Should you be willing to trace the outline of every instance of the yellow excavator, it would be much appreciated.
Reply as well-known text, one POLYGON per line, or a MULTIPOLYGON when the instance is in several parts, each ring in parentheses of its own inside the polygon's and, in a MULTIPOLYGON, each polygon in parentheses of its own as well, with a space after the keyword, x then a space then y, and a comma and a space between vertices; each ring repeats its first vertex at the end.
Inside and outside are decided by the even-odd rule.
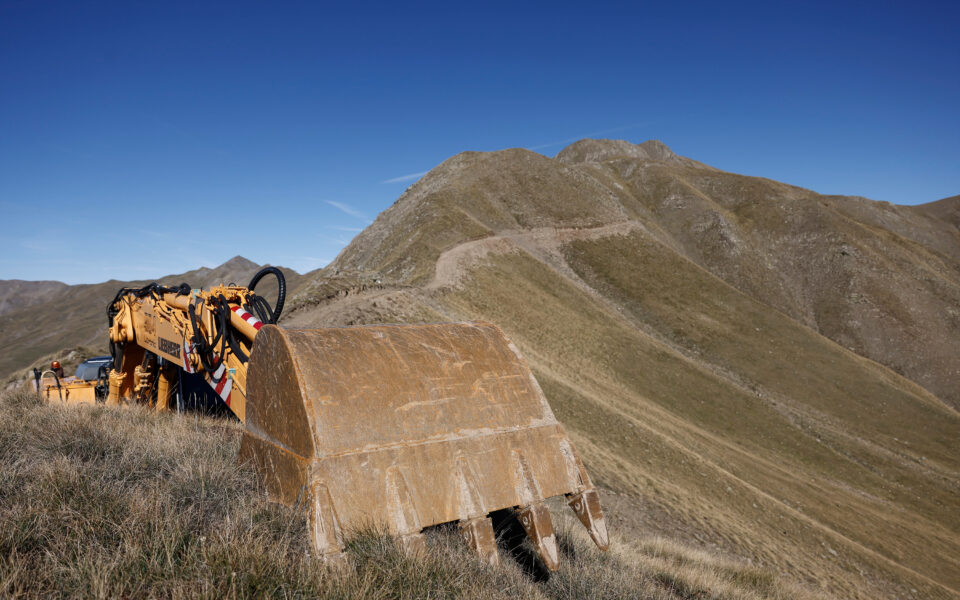
MULTIPOLYGON (((245 425, 238 460, 252 464, 274 500, 306 508, 313 553, 329 561, 343 560, 344 534, 370 525, 383 527, 412 550, 424 547, 424 528, 455 522, 468 546, 492 564, 499 560, 491 515, 516 517, 548 570, 558 568, 558 549, 545 499, 563 495, 598 547, 608 549, 608 535, 598 495, 576 451, 523 358, 499 328, 489 323, 456 323, 358 326, 320 329, 287 329, 276 326, 287 293, 282 272, 273 266, 259 270, 247 287, 222 285, 206 290, 158 285, 120 289, 107 308, 112 367, 93 384, 101 387, 95 398, 110 405, 136 401, 166 411, 173 397, 182 398, 184 382, 199 381, 245 425), (277 278, 278 292, 274 306, 254 291, 265 275, 277 278)), ((37 387, 51 400, 63 399, 51 385, 41 386, 37 387)))

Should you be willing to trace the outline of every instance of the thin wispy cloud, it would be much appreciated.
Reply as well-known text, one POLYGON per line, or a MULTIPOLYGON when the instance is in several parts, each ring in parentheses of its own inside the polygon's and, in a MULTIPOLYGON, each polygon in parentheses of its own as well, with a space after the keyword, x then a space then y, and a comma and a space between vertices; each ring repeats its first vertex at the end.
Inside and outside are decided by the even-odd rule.
POLYGON ((326 203, 353 217, 369 222, 371 221, 366 215, 352 207, 340 202, 326 200, 326 203))
POLYGON ((563 144, 567 144, 575 142, 585 138, 591 138, 597 136, 646 126, 649 123, 638 123, 629 125, 597 131, 558 141, 525 147, 529 150, 536 150, 546 148, 563 144))
POLYGON ((23 249, 34 254, 39 255, 62 254, 67 251, 70 246, 71 242, 65 232, 59 229, 46 229, 43 235, 35 235, 19 240, 19 246, 23 249))
POLYGON ((386 184, 397 183, 414 180, 418 179, 426 174, 429 171, 424 171, 400 176, 385 180, 382 183, 386 184))
POLYGON ((344 246, 350 243, 351 240, 345 239, 341 236, 330 236, 322 234, 319 234, 319 238, 329 243, 334 244, 338 246, 344 246))
POLYGON ((328 229, 339 231, 354 233, 358 233, 363 231, 363 228, 350 227, 332 226, 324 226, 328 229))

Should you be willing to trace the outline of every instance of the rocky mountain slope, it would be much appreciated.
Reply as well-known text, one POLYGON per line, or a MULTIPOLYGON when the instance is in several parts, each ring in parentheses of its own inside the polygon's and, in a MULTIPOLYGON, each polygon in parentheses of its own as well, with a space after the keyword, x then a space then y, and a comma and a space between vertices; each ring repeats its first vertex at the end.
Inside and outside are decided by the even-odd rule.
POLYGON ((28 306, 44 302, 57 293, 68 287, 65 283, 57 281, 0 280, 0 315, 28 306))
POLYGON ((956 384, 960 355, 960 234, 954 222, 956 198, 918 207, 901 207, 859 198, 828 196, 769 180, 726 173, 675 155, 662 144, 583 140, 551 158, 523 150, 458 154, 424 176, 349 245, 322 277, 339 273, 344 289, 319 299, 308 281, 285 322, 293 327, 374 322, 482 319, 498 323, 525 354, 554 407, 607 491, 605 498, 621 533, 654 529, 774 567, 839 598, 960 596, 960 419, 956 384), (359 288, 348 283, 364 276, 379 285, 359 288))
POLYGON ((722 172, 677 156, 657 141, 634 146, 625 142, 588 140, 575 143, 551 159, 522 149, 486 154, 464 153, 451 158, 419 181, 352 243, 334 263, 341 269, 379 271, 389 278, 414 285, 427 282, 442 251, 453 245, 503 232, 543 228, 589 229, 616 224, 642 226, 648 236, 753 298, 780 311, 843 346, 879 362, 916 381, 956 408, 960 402, 960 263, 960 230, 955 223, 960 199, 952 198, 919 207, 898 206, 854 197, 826 196, 774 181, 722 172))
POLYGON ((960 195, 946 198, 938 201, 911 207, 915 211, 954 226, 960 229, 960 195))

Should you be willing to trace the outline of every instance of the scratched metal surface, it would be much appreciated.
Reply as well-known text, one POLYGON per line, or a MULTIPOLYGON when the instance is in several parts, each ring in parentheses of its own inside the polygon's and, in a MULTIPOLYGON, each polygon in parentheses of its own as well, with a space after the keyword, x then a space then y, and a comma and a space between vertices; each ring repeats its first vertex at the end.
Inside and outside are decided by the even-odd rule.
POLYGON ((373 326, 309 330, 285 330, 269 325, 259 332, 249 364, 247 430, 241 448, 241 459, 255 463, 273 497, 285 502, 312 502, 320 523, 314 544, 321 549, 337 545, 343 531, 377 522, 397 534, 414 533, 429 525, 484 516, 497 509, 532 505, 547 497, 581 492, 593 487, 561 425, 556 420, 532 373, 517 351, 496 326, 483 323, 373 326))

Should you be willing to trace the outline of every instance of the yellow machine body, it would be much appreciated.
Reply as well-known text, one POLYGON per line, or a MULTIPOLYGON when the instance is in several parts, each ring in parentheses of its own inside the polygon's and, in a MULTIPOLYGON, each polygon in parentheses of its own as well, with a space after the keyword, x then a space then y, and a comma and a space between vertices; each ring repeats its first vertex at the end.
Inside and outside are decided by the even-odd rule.
POLYGON ((39 380, 38 385, 38 391, 47 401, 68 404, 95 404, 97 400, 95 389, 96 382, 82 380, 78 380, 74 377, 60 378, 51 371, 45 371, 39 380))

